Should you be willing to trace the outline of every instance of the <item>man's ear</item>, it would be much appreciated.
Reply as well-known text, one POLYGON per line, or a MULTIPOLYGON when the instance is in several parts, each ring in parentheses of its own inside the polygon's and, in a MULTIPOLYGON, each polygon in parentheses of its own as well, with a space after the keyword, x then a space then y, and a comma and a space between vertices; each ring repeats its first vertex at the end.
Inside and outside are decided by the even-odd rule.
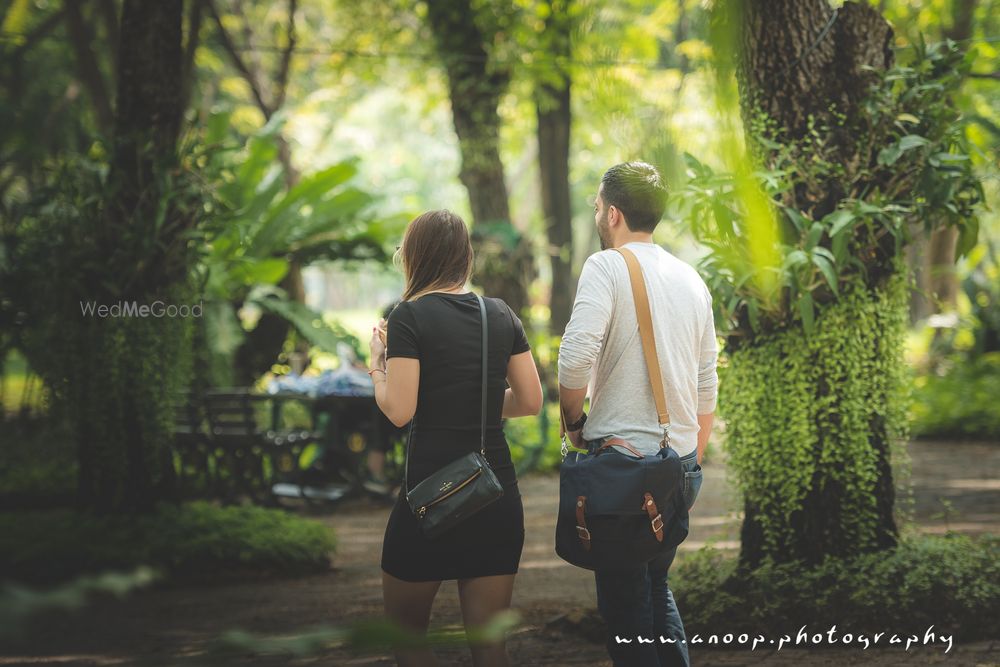
POLYGON ((618 225, 622 222, 621 211, 614 206, 610 205, 608 211, 608 217, 609 227, 618 225))

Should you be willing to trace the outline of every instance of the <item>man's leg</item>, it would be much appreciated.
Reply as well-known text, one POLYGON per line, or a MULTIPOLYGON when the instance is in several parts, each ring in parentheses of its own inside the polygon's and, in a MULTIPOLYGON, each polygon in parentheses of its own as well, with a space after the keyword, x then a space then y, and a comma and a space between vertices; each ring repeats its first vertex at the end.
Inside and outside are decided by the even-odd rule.
POLYGON ((624 569, 595 571, 598 608, 608 628, 607 649, 615 667, 659 667, 660 663, 657 654, 657 639, 654 632, 650 579, 647 565, 641 565, 624 569))
POLYGON ((668 586, 668 571, 676 554, 676 548, 649 563, 654 631, 657 641, 657 651, 660 667, 690 667, 689 655, 683 624, 673 596, 668 586), (673 641, 662 642, 660 638, 673 641))

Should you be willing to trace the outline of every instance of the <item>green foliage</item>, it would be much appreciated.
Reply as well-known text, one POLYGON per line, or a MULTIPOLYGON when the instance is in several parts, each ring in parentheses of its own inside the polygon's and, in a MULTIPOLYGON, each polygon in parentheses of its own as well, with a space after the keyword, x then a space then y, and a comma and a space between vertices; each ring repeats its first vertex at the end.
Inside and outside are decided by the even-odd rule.
POLYGON ((978 235, 978 224, 972 208, 982 199, 982 187, 974 176, 958 113, 948 97, 960 84, 967 65, 955 43, 915 46, 909 63, 888 70, 866 98, 864 120, 841 119, 842 128, 813 126, 804 140, 783 145, 773 139, 777 132, 764 118, 752 119, 749 129, 752 141, 767 153, 767 168, 756 171, 754 177, 773 204, 780 226, 779 265, 763 264, 755 247, 754 211, 737 174, 719 173, 690 156, 686 157, 690 181, 673 197, 676 210, 690 221, 695 237, 711 250, 700 265, 715 297, 719 331, 733 336, 732 343, 740 345, 766 333, 799 327, 811 335, 820 310, 839 299, 845 285, 859 275, 874 288, 893 270, 895 259, 910 239, 910 228, 919 221, 927 229, 953 224, 960 229, 959 255, 970 251, 978 235), (860 153, 845 166, 837 132, 860 132, 853 140, 860 153), (777 284, 781 291, 777 295, 760 286, 777 284))
POLYGON ((901 357, 906 324, 906 282, 899 276, 873 294, 858 280, 844 285, 840 300, 821 312, 811 337, 795 329, 757 339, 756 344, 732 352, 720 381, 720 407, 727 424, 725 445, 738 487, 748 503, 759 511, 757 518, 764 532, 763 553, 781 561, 800 557, 803 502, 810 493, 835 494, 837 505, 823 510, 839 522, 835 532, 822 534, 822 545, 831 553, 861 551, 876 545, 879 517, 876 483, 878 479, 878 452, 903 439, 906 432, 906 384, 901 357))
POLYGON ((992 242, 988 241, 973 250, 967 261, 968 272, 962 284, 959 307, 951 326, 934 328, 926 365, 914 380, 913 433, 921 437, 953 437, 990 439, 1000 437, 1000 412, 995 408, 1000 394, 1000 265, 992 242))
MULTIPOLYGON (((293 302, 279 286, 293 264, 300 266, 319 261, 372 260, 386 263, 388 243, 397 236, 405 216, 378 216, 375 211, 376 197, 353 184, 358 168, 356 159, 349 159, 301 177, 292 185, 278 158, 278 134, 282 126, 282 117, 277 115, 237 151, 219 151, 205 163, 207 178, 215 184, 214 196, 219 212, 203 229, 203 249, 196 269, 206 299, 204 364, 215 370, 211 382, 221 385, 237 349, 245 340, 245 332, 237 314, 245 304, 284 318, 303 339, 325 351, 334 352, 337 342, 346 342, 360 353, 361 343, 341 327, 325 323, 320 314, 302 304, 293 302)), ((211 116, 206 127, 206 143, 224 142, 230 114, 211 116)))
POLYGON ((150 567, 140 567, 131 572, 108 572, 95 576, 84 576, 51 590, 37 591, 9 583, 0 588, 0 638, 6 635, 15 636, 26 621, 32 617, 51 610, 78 610, 85 606, 90 595, 94 593, 112 594, 120 598, 125 596, 136 589, 148 586, 156 580, 157 575, 150 567))
POLYGON ((962 282, 962 289, 970 305, 971 327, 973 338, 971 346, 963 350, 964 354, 971 357, 993 352, 1000 352, 1000 263, 993 242, 988 240, 984 245, 978 246, 969 256, 969 273, 962 282))
POLYGON ((131 568, 144 564, 164 571, 169 575, 213 578, 257 572, 292 573, 322 571, 328 568, 328 556, 336 544, 329 528, 317 522, 275 510, 256 507, 218 507, 203 501, 177 505, 160 504, 150 515, 100 516, 69 510, 0 513, 0 567, 9 578, 33 581, 57 581, 100 570, 131 568))
POLYGON ((16 420, 12 420, 4 424, 2 446, 4 465, 0 467, 0 496, 25 499, 72 498, 76 491, 77 467, 75 445, 70 427, 65 421, 48 418, 44 423, 16 420))
POLYGON ((914 401, 912 411, 912 429, 915 436, 924 437, 958 437, 992 439, 1000 438, 1000 412, 997 408, 997 398, 1000 394, 1000 352, 993 352, 974 359, 954 358, 938 372, 920 376, 914 380, 914 401))
POLYGON ((506 420, 504 429, 513 461, 519 474, 531 471, 549 472, 557 469, 561 459, 560 448, 558 402, 545 402, 539 417, 529 417, 506 420))
POLYGON ((709 547, 680 559, 671 574, 672 589, 684 616, 686 635, 748 632, 776 636, 788 634, 794 638, 800 627, 806 624, 811 632, 824 632, 835 623, 841 636, 845 633, 876 632, 923 635, 931 624, 938 634, 954 634, 957 642, 996 638, 995 620, 1000 614, 1000 538, 988 536, 975 540, 966 536, 950 535, 943 537, 908 537, 894 549, 847 560, 830 558, 812 567, 799 562, 777 564, 771 561, 749 572, 739 568, 736 559, 709 547))
POLYGON ((317 654, 328 646, 345 646, 357 653, 383 652, 388 649, 411 648, 457 647, 502 641, 517 626, 520 618, 516 611, 507 610, 497 614, 484 626, 467 631, 459 627, 433 629, 424 634, 417 634, 386 619, 356 621, 345 627, 315 627, 293 635, 269 636, 257 636, 241 631, 232 631, 219 638, 209 649, 213 656, 239 659, 248 654, 306 657, 317 654))
POLYGON ((69 160, 58 167, 36 199, 18 209, 19 223, 3 275, 11 311, 17 314, 13 340, 52 393, 54 417, 69 419, 86 464, 83 491, 88 500, 107 507, 139 502, 138 497, 169 486, 172 477, 169 459, 173 393, 185 385, 190 365, 191 316, 102 316, 86 310, 101 305, 189 306, 196 301, 187 273, 195 251, 180 229, 204 213, 202 185, 193 178, 193 164, 201 157, 194 152, 183 155, 181 168, 157 171, 155 215, 130 222, 118 219, 108 208, 116 186, 108 181, 106 164, 80 159, 69 160), (134 478, 140 468, 145 479, 134 478))

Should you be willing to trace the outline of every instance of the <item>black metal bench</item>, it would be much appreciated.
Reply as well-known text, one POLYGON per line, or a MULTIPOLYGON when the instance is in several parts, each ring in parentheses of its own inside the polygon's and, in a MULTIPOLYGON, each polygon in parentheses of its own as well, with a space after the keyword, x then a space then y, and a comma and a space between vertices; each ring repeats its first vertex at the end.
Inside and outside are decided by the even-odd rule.
POLYGON ((267 420, 266 404, 270 397, 251 393, 248 388, 235 388, 212 388, 200 395, 184 394, 177 402, 174 424, 174 444, 180 463, 179 476, 184 484, 195 492, 234 501, 241 495, 249 496, 256 503, 273 504, 272 487, 276 484, 297 481, 300 473, 299 464, 303 449, 318 438, 312 430, 303 428, 281 429, 274 422, 268 430, 258 426, 267 420))

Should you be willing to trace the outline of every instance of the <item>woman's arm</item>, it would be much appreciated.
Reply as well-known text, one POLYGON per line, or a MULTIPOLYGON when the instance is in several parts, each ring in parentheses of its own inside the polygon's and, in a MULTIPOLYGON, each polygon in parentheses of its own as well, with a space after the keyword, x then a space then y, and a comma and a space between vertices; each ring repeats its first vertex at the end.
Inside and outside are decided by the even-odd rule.
POLYGON ((384 338, 384 320, 374 329, 370 342, 371 374, 377 405, 391 422, 398 427, 402 427, 412 420, 415 413, 419 385, 420 363, 419 359, 406 357, 396 357, 386 360, 386 350, 384 338))
POLYGON ((510 386, 505 392, 502 416, 506 418, 535 415, 539 414, 542 404, 542 389, 533 357, 530 350, 510 357, 507 370, 507 381, 510 386))
POLYGON ((390 421, 398 427, 402 427, 412 420, 416 409, 420 370, 420 360, 411 358, 398 357, 389 359, 384 373, 377 371, 372 374, 375 390, 375 396, 378 406, 390 421))

